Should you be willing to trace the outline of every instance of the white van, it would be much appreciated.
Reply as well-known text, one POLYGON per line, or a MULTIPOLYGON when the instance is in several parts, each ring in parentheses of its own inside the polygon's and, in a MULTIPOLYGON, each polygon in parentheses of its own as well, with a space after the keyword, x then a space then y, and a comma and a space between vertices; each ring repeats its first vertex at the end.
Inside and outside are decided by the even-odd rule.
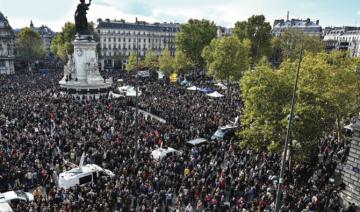
POLYGON ((181 152, 174 149, 170 147, 162 147, 157 149, 156 149, 152 151, 151 155, 154 160, 160 161, 165 158, 167 157, 171 157, 176 155, 180 155, 181 153, 181 152))
POLYGON ((31 193, 22 191, 7 191, 9 192, 1 193, 0 194, 0 212, 13 212, 13 210, 10 205, 10 203, 12 203, 20 201, 24 201, 29 202, 34 201, 34 197, 31 193))
POLYGON ((7 191, 9 192, 1 193, 0 194, 0 203, 5 203, 3 202, 10 203, 11 201, 15 201, 20 200, 30 202, 30 201, 34 201, 34 197, 32 193, 21 191, 7 191))
POLYGON ((4 203, 0 203, 0 212, 13 212, 12 208, 11 207, 7 202, 2 202, 4 203))
POLYGON ((67 189, 74 186, 86 184, 92 182, 92 183, 96 182, 97 179, 105 176, 108 177, 114 177, 115 175, 110 170, 104 169, 99 166, 95 164, 88 164, 83 166, 66 171, 60 174, 58 178, 58 187, 62 188, 67 189))

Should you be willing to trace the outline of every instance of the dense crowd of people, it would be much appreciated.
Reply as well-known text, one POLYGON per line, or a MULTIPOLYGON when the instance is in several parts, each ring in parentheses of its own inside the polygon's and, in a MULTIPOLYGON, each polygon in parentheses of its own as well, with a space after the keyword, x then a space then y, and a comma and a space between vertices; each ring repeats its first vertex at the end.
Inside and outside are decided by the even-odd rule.
MULTIPOLYGON (((0 111, 0 192, 15 190, 31 191, 36 199, 32 202, 19 202, 12 205, 14 211, 187 211, 273 211, 275 207, 275 196, 281 159, 280 155, 261 150, 240 149, 239 142, 235 137, 224 141, 211 140, 211 137, 218 127, 227 124, 240 114, 243 107, 239 85, 232 85, 229 91, 222 91, 207 77, 189 77, 189 81, 200 87, 207 87, 225 94, 224 98, 212 99, 199 91, 189 91, 184 86, 166 81, 143 80, 140 84, 142 94, 139 99, 139 107, 166 120, 166 124, 139 114, 139 125, 137 130, 135 123, 134 99, 132 97, 120 98, 101 97, 100 99, 78 98, 61 93, 58 84, 62 75, 61 71, 45 74, 0 76, 0 97, 2 101, 0 111), (71 169, 68 162, 79 164, 82 153, 86 154, 85 163, 98 165, 113 172, 116 176, 112 178, 100 178, 95 182, 65 190, 57 186, 57 176, 64 171, 71 169), (181 154, 158 161, 151 158, 151 152, 161 146, 169 146, 181 150, 181 154), (185 145, 186 141, 200 137, 206 138, 209 142, 201 146, 192 148, 185 145)), ((341 158, 347 148, 346 144, 338 144, 335 136, 330 136, 319 143, 319 150, 324 156, 315 167, 307 164, 294 164, 293 168, 287 171, 283 188, 284 192, 281 211, 324 211, 330 200, 328 193, 337 190, 329 181, 335 171, 336 163, 332 158, 336 156, 341 158)), ((125 79, 125 83, 132 83, 134 79, 125 79)))

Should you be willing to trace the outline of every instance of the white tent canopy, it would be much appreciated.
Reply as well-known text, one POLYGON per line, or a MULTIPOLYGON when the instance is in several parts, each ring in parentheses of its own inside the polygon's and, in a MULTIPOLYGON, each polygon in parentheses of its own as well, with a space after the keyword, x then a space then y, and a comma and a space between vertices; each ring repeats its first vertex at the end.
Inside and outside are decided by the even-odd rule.
POLYGON ((188 87, 187 90, 190 90, 195 91, 200 89, 195 86, 190 86, 192 87, 188 87))
POLYGON ((123 95, 114 93, 115 92, 110 91, 109 94, 110 97, 113 98, 118 98, 123 97, 123 95))
POLYGON ((130 88, 128 87, 132 87, 130 86, 125 85, 127 86, 118 87, 118 90, 121 92, 125 92, 130 88))
MULTIPOLYGON (((136 91, 134 87, 130 87, 127 89, 126 96, 135 97, 136 95, 136 91)), ((140 90, 138 88, 138 96, 142 96, 140 95, 142 94, 140 90)))
POLYGON ((225 85, 219 82, 220 83, 216 83, 215 86, 217 86, 224 90, 228 89, 227 88, 225 85))
MULTIPOLYGON (((127 96, 136 96, 136 91, 134 87, 132 86, 126 85, 128 86, 118 87, 118 90, 121 92, 119 93, 127 96)), ((139 88, 138 92, 138 96, 142 96, 140 95, 142 94, 139 88)), ((119 97, 114 97, 117 98, 119 97)))
POLYGON ((213 98, 220 98, 225 96, 221 94, 220 93, 216 91, 214 92, 206 95, 213 98))
POLYGON ((158 79, 163 79, 165 76, 165 74, 161 71, 157 71, 158 75, 158 79))
POLYGON ((351 130, 349 131, 353 132, 353 124, 349 124, 349 125, 344 126, 344 129, 351 130))

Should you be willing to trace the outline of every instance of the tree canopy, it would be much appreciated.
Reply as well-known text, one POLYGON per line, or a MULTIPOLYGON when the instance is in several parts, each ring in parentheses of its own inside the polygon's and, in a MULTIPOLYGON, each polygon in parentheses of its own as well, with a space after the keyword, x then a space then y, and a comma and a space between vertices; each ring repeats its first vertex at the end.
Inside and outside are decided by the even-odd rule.
POLYGON ((189 19, 188 23, 180 25, 180 30, 176 36, 176 47, 177 51, 183 51, 187 57, 191 59, 192 63, 198 68, 203 68, 205 64, 201 55, 204 47, 210 44, 211 40, 217 36, 217 28, 214 23, 207 20, 203 20, 189 19))
POLYGON ((141 61, 139 60, 138 62, 138 56, 136 51, 132 51, 129 56, 128 59, 128 63, 126 65, 126 70, 129 72, 135 71, 139 68, 140 64, 141 61))
POLYGON ((216 79, 223 80, 239 80, 245 71, 249 69, 250 40, 244 40, 241 42, 238 38, 234 36, 229 37, 224 37, 212 40, 209 46, 205 47, 202 55, 207 64, 208 74, 216 79))
POLYGON ((237 22, 235 23, 235 27, 233 33, 238 36, 238 38, 242 41, 245 39, 249 39, 251 42, 251 56, 254 63, 258 63, 259 59, 265 56, 269 57, 271 52, 271 41, 272 37, 271 30, 271 26, 269 22, 265 22, 265 17, 262 15, 252 15, 247 21, 237 22))
MULTIPOLYGON (((51 51, 56 55, 63 61, 66 62, 68 59, 68 55, 69 55, 73 54, 74 48, 72 43, 75 38, 76 33, 75 24, 70 22, 67 22, 62 29, 62 31, 57 34, 54 38, 51 45, 51 51)), ((94 27, 94 23, 89 23, 90 32, 93 34, 95 41, 99 41, 100 38, 94 27)), ((97 50, 99 53, 99 45, 98 43, 97 50)))
POLYGON ((162 52, 159 58, 159 68, 164 74, 168 76, 174 72, 174 59, 171 55, 169 50, 166 47, 162 52))
MULTIPOLYGON (((359 91, 356 91, 356 80, 359 74, 355 71, 356 63, 353 59, 347 58, 338 59, 339 55, 335 54, 317 53, 312 53, 308 52, 302 61, 300 72, 295 115, 300 118, 294 122, 291 134, 291 140, 297 140, 299 145, 294 149, 297 160, 307 160, 318 141, 327 133, 331 132, 336 122, 339 122, 338 131, 341 132, 341 121, 355 111, 357 98, 359 91)), ((281 147, 284 141, 286 132, 286 127, 290 110, 291 96, 295 78, 298 60, 292 61, 289 59, 282 63, 278 70, 273 70, 267 65, 260 65, 253 71, 248 71, 243 78, 241 82, 244 103, 245 107, 243 117, 243 122, 245 129, 240 134, 243 139, 243 143, 251 146, 255 148, 262 148, 266 147, 277 150, 281 147)))
POLYGON ((45 56, 45 48, 44 43, 39 33, 29 28, 25 28, 20 31, 19 37, 18 52, 19 57, 28 62, 32 60, 34 60, 42 58, 45 56))
POLYGON ((295 60, 299 54, 302 46, 304 52, 317 53, 322 52, 325 48, 324 44, 320 38, 320 37, 306 35, 301 31, 291 28, 286 30, 282 36, 280 37, 273 38, 272 43, 272 57, 274 57, 274 60, 280 63, 284 60, 288 59, 295 60))
POLYGON ((194 69, 195 66, 192 61, 188 58, 184 52, 179 50, 180 51, 176 51, 175 55, 174 64, 174 69, 177 74, 185 74, 191 70, 194 69))
POLYGON ((155 54, 153 50, 148 50, 145 55, 144 62, 143 60, 144 66, 150 70, 158 70, 159 66, 158 58, 155 54))

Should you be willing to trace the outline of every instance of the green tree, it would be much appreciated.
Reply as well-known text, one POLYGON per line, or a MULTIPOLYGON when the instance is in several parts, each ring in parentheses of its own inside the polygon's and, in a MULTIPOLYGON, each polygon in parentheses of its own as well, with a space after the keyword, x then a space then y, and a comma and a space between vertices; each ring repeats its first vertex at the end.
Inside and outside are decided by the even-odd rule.
POLYGON ((343 126, 343 120, 348 117, 357 112, 359 107, 358 103, 359 87, 359 74, 356 70, 356 59, 348 58, 346 52, 336 51, 326 55, 327 62, 331 65, 329 69, 327 74, 329 91, 323 94, 327 98, 328 104, 330 107, 331 111, 335 116, 338 135, 338 139, 340 140, 342 136, 341 133, 343 126))
POLYGON ((66 62, 68 59, 68 55, 74 54, 73 53, 74 49, 72 43, 72 42, 75 38, 76 31, 75 24, 68 22, 67 22, 62 29, 62 31, 57 34, 54 38, 51 45, 51 51, 56 55, 63 61, 66 62))
POLYGON ((256 70, 246 72, 241 81, 241 87, 244 104, 244 113, 242 117, 242 122, 244 126, 244 130, 241 132, 242 142, 252 148, 259 149, 271 146, 277 150, 279 146, 279 142, 283 141, 285 129, 283 124, 283 120, 287 115, 282 109, 290 102, 291 96, 291 86, 286 81, 281 78, 279 73, 271 69, 270 66, 261 64, 262 65, 257 66, 256 70))
POLYGON ((250 41, 246 40, 241 41, 235 36, 231 36, 229 37, 224 37, 212 40, 209 46, 205 47, 202 55, 207 64, 208 74, 216 79, 221 80, 228 80, 226 81, 234 80, 238 81, 246 70, 250 69, 249 68, 250 41))
POLYGON ((271 41, 271 47, 270 62, 277 67, 280 65, 283 59, 283 55, 281 39, 280 37, 273 37, 271 41))
POLYGON ((144 61, 142 62, 144 62, 144 66, 150 70, 157 70, 159 67, 158 59, 153 50, 150 50, 146 52, 144 61))
POLYGON ((134 51, 132 51, 129 56, 128 58, 128 62, 126 66, 126 70, 129 72, 131 72, 135 71, 139 68, 140 64, 141 61, 139 60, 138 62, 138 56, 136 52, 134 51), (139 63, 139 67, 138 65, 139 63))
POLYGON ((304 52, 313 53, 318 53, 323 51, 325 47, 324 44, 320 38, 320 37, 306 35, 302 31, 295 29, 289 28, 291 29, 287 29, 284 33, 283 36, 279 37, 281 50, 283 58, 284 59, 288 59, 295 60, 299 54, 301 49, 302 47, 304 51, 304 52))
MULTIPOLYGON (((75 38, 76 32, 75 24, 70 22, 67 22, 62 29, 62 31, 57 34, 54 38, 51 45, 51 51, 56 55, 63 61, 66 62, 68 59, 68 55, 69 55, 73 54, 74 48, 72 43, 75 38)), ((91 21, 89 24, 90 33, 91 32, 93 36, 95 41, 99 42, 100 38, 99 34, 96 32, 93 21, 92 23, 91 21)), ((100 47, 98 42, 97 48, 97 52, 100 52, 100 47)))
POLYGON ((195 68, 195 66, 191 60, 187 57, 185 53, 179 50, 180 51, 176 51, 175 55, 174 66, 175 72, 178 74, 185 74, 189 72, 191 70, 195 68))
POLYGON ((162 52, 159 58, 159 67, 160 71, 162 71, 165 75, 169 76, 170 75, 174 72, 174 59, 171 55, 169 50, 166 47, 162 52))
POLYGON ((22 29, 19 35, 19 39, 18 52, 19 57, 27 62, 29 66, 32 61, 38 59, 43 58, 45 55, 45 48, 44 43, 39 33, 29 28, 26 28, 22 29))
POLYGON ((272 37, 271 30, 271 26, 269 22, 265 22, 265 17, 262 15, 252 15, 247 21, 239 22, 235 23, 234 34, 237 35, 240 40, 249 39, 251 42, 251 56, 253 60, 253 63, 258 63, 259 59, 265 56, 269 57, 271 52, 271 41, 272 37))
POLYGON ((354 70, 354 78, 356 81, 355 85, 354 83, 355 89, 353 91, 356 95, 356 104, 355 111, 360 111, 360 58, 358 57, 355 57, 351 58, 351 65, 350 69, 353 70, 354 70))
MULTIPOLYGON (((291 140, 295 140, 299 143, 293 148, 295 159, 301 161, 308 161, 319 140, 327 133, 332 131, 335 123, 337 123, 337 129, 339 133, 339 139, 341 138, 342 120, 355 112, 357 105, 356 80, 359 79, 355 70, 356 64, 352 59, 343 57, 337 53, 332 54, 320 53, 307 53, 303 60, 301 66, 295 111, 295 115, 300 118, 294 122, 291 134, 291 140)), ((243 117, 244 131, 240 133, 243 139, 243 145, 249 145, 255 148, 267 147, 277 151, 283 145, 288 116, 290 112, 290 107, 291 97, 298 61, 292 61, 289 59, 282 63, 278 70, 272 70, 268 65, 264 64, 257 67, 255 71, 250 71, 246 73, 241 82, 243 96, 245 108, 243 117)))
POLYGON ((198 68, 203 68, 205 64, 201 56, 204 47, 210 44, 211 40, 215 38, 217 34, 217 28, 214 23, 207 20, 202 20, 190 19, 187 24, 180 25, 180 32, 177 33, 176 38, 176 46, 177 50, 183 51, 187 57, 191 59, 192 63, 198 68))

